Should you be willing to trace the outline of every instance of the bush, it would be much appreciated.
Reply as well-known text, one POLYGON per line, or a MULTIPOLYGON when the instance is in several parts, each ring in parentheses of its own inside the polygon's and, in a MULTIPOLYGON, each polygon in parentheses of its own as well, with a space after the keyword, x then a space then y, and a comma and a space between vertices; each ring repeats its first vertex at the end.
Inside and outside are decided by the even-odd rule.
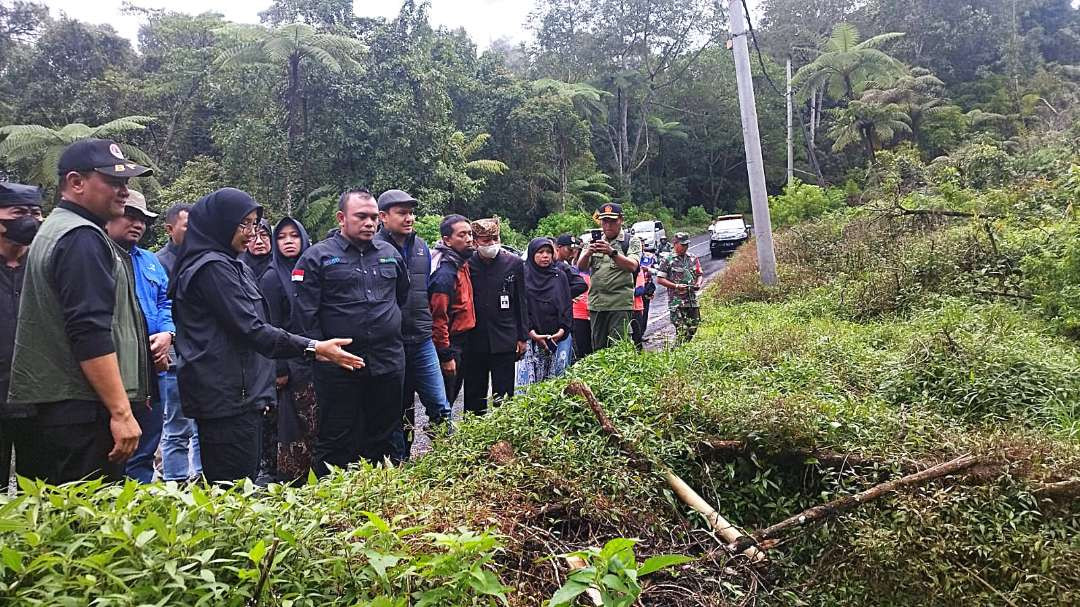
POLYGON ((1080 224, 1073 220, 1055 229, 1045 240, 1045 244, 1023 258, 1022 265, 1025 286, 1032 294, 1043 314, 1062 333, 1074 339, 1080 339, 1080 224))
POLYGON ((841 189, 835 188, 824 189, 818 186, 806 184, 795 179, 785 186, 783 195, 769 197, 770 212, 773 222, 776 226, 790 225, 802 220, 815 218, 844 206, 847 194, 841 189))
POLYGON ((693 206, 686 210, 684 218, 685 223, 696 226, 704 226, 710 224, 710 216, 706 210, 701 206, 693 206))
POLYGON ((417 234, 427 242, 430 247, 441 240, 440 226, 444 216, 442 215, 431 214, 418 216, 414 225, 417 234))
POLYGON ((558 213, 553 213, 541 219, 533 232, 533 237, 556 237, 562 234, 567 233, 575 236, 579 236, 589 230, 596 227, 596 223, 590 215, 582 211, 565 211, 558 213))

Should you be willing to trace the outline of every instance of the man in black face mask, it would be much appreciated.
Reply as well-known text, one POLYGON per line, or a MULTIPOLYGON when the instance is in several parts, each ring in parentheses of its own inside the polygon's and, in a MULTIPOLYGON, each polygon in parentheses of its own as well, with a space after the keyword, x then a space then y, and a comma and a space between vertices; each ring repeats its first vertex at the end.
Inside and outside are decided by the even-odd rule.
POLYGON ((7 400, 20 296, 23 282, 25 256, 42 220, 41 192, 39 188, 20 184, 0 182, 0 276, 0 484, 0 493, 5 489, 10 478, 12 451, 14 447, 18 474, 32 478, 38 475, 32 468, 37 458, 32 455, 34 432, 28 429, 27 422, 36 412, 32 405, 12 405, 7 400))

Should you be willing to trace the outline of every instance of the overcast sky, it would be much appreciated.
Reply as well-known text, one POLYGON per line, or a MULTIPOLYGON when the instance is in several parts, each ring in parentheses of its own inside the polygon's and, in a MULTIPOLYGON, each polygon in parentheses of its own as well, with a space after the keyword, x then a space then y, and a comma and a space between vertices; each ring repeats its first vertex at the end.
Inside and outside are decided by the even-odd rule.
MULTIPOLYGON (((516 42, 527 39, 525 24, 528 15, 535 5, 535 0, 431 0, 431 20, 434 25, 452 28, 464 27, 481 50, 487 48, 492 41, 504 37, 516 42)), ((122 35, 136 42, 140 18, 122 13, 123 0, 44 0, 55 16, 63 12, 71 17, 88 22, 110 24, 122 35)), ((271 0, 132 0, 133 4, 146 8, 161 8, 195 14, 210 11, 222 13, 230 21, 246 23, 258 23, 258 13, 271 5, 271 0)), ((391 17, 396 16, 400 7, 399 0, 353 0, 357 15, 391 17)), ((749 4, 752 10, 759 0, 750 0, 749 4)))
MULTIPOLYGON (((504 36, 516 41, 526 38, 524 24, 534 5, 534 0, 431 0, 431 19, 434 24, 451 28, 464 27, 474 41, 483 49, 494 40, 504 36)), ((136 40, 140 19, 136 16, 122 14, 123 0, 44 0, 55 16, 63 12, 71 17, 88 22, 110 24, 123 36, 136 40)), ((194 14, 210 11, 221 13, 230 21, 246 23, 258 23, 258 13, 271 5, 271 0, 132 0, 133 4, 147 8, 161 8, 194 14)), ((396 0, 353 0, 356 13, 361 16, 393 17, 397 15, 401 3, 396 0)))

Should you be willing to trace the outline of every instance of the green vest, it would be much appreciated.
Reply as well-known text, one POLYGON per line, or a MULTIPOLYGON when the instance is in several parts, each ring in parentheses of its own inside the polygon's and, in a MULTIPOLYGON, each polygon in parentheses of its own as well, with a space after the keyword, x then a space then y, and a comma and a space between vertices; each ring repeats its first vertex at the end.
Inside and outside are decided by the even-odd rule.
POLYGON ((121 376, 129 400, 136 403, 145 402, 149 395, 149 346, 145 321, 135 295, 133 270, 122 260, 121 251, 100 227, 67 209, 57 207, 42 224, 28 253, 12 364, 9 402, 29 404, 74 400, 101 401, 100 397, 86 379, 73 353, 66 333, 63 312, 50 277, 54 249, 61 238, 73 229, 87 227, 94 229, 114 254, 115 304, 112 323, 112 337, 118 358, 121 376))

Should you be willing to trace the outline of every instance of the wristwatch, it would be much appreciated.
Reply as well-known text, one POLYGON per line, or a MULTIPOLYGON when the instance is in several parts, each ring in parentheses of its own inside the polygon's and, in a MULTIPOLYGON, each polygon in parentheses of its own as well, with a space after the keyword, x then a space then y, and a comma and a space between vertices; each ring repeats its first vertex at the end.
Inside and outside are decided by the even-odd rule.
POLYGON ((316 357, 316 346, 318 342, 315 340, 309 340, 308 344, 304 352, 304 359, 310 361, 314 361, 316 357))
POLYGON ((619 253, 618 249, 613 248, 609 254, 608 252, 609 257, 613 259, 617 257, 619 253))

